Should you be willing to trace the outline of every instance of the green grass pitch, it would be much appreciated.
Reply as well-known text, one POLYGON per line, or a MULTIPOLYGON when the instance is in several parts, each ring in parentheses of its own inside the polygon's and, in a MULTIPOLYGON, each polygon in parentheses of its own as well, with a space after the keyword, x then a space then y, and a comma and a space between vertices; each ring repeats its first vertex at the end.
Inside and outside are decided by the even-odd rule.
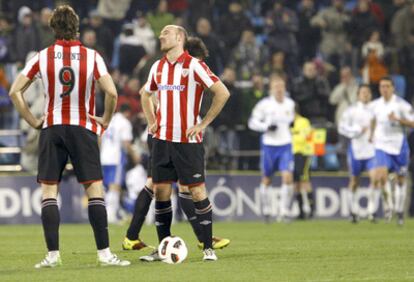
MULTIPOLYGON (((202 255, 196 246, 196 241, 188 223, 175 224, 172 229, 173 233, 183 238, 189 249, 189 257, 180 265, 170 265, 162 263, 143 263, 138 260, 139 256, 146 253, 141 251, 121 251, 121 243, 127 226, 110 226, 111 249, 120 257, 131 260, 132 265, 126 268, 100 267, 95 266, 96 253, 91 228, 87 224, 71 225, 62 225, 60 230, 61 238, 60 243, 63 266, 55 269, 34 269, 33 265, 41 260, 45 253, 41 225, 11 226, 0 226, 0 281, 167 281, 414 281, 414 220, 407 221, 404 227, 399 227, 394 224, 361 222, 357 225, 353 225, 346 221, 328 221, 318 220, 307 222, 294 222, 290 224, 266 224, 258 222, 238 223, 216 223, 214 233, 232 240, 231 246, 217 252, 219 258, 218 262, 201 262, 202 255)), ((156 245, 155 227, 145 226, 141 236, 149 244, 156 245)))

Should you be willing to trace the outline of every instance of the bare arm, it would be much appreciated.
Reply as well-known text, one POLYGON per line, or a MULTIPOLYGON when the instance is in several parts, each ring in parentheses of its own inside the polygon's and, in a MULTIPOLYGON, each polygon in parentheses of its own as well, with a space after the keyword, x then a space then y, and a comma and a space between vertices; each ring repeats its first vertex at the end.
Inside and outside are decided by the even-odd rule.
POLYGON ((376 119, 374 118, 371 122, 370 134, 369 138, 369 142, 371 142, 372 144, 373 140, 374 134, 376 127, 376 119))
POLYGON ((144 113, 148 124, 149 129, 152 134, 156 133, 157 129, 156 119, 154 109, 154 104, 152 100, 152 93, 145 91, 143 87, 140 91, 141 97, 141 102, 143 110, 144 113))
POLYGON ((213 98, 211 106, 206 115, 200 124, 194 126, 188 129, 186 134, 188 138, 194 137, 207 127, 217 116, 220 113, 226 102, 230 98, 230 94, 227 88, 221 81, 218 81, 212 85, 210 89, 213 94, 213 98))
POLYGON ((139 156, 138 155, 134 149, 132 143, 129 141, 123 141, 122 144, 123 148, 127 153, 133 161, 135 163, 133 164, 138 164, 140 160, 139 156))
POLYGON ((38 129, 42 127, 43 122, 43 118, 39 119, 35 118, 33 114, 31 113, 27 104, 23 96, 24 91, 29 87, 32 81, 28 78, 20 73, 12 85, 10 90, 9 95, 14 105, 19 113, 26 122, 32 127, 38 129))
POLYGON ((106 129, 108 126, 111 120, 116 108, 118 94, 114 83, 111 76, 109 74, 102 76, 98 81, 98 83, 105 94, 105 107, 103 117, 98 117, 89 115, 90 117, 94 119, 106 129))

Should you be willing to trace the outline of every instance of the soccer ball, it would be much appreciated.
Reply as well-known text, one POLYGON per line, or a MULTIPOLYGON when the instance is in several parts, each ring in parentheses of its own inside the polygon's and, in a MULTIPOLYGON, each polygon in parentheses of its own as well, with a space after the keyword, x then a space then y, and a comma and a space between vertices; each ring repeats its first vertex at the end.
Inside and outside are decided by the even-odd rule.
POLYGON ((169 264, 177 264, 183 262, 187 256, 188 252, 187 248, 184 241, 179 237, 175 236, 170 236, 165 238, 164 238, 159 245, 158 249, 158 253, 162 261, 169 264))

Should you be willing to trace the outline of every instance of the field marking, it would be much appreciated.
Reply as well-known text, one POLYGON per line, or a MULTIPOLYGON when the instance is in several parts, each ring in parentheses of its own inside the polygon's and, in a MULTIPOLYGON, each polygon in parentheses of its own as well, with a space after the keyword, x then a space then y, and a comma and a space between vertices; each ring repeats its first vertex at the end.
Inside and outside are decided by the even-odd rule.
POLYGON ((405 277, 391 278, 375 277, 355 278, 344 278, 326 279, 308 280, 304 280, 307 282, 322 282, 341 281, 401 281, 401 279, 405 279, 414 280, 414 276, 409 276, 405 277))

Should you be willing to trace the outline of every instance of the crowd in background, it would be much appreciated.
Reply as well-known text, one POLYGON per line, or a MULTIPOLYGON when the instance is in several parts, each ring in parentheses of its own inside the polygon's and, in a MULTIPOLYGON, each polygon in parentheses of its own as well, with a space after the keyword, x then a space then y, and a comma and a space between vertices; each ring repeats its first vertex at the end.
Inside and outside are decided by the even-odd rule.
MULTIPOLYGON (((38 0, 0 0, 0 129, 19 128, 18 117, 12 106, 7 93, 11 82, 22 67, 32 51, 39 51, 54 42, 53 32, 48 26, 48 21, 54 7, 62 3, 67 3, 73 6, 80 17, 80 40, 86 46, 98 50, 106 61, 118 89, 119 104, 128 103, 134 114, 133 122, 134 134, 138 139, 145 130, 145 121, 138 92, 145 82, 152 63, 162 56, 158 48, 158 36, 163 26, 170 24, 182 25, 193 35, 201 37, 210 52, 206 62, 215 74, 220 76, 232 94, 222 113, 207 132, 207 150, 210 155, 209 168, 257 168, 258 162, 246 154, 233 154, 235 152, 259 149, 258 135, 246 129, 247 120, 254 105, 267 94, 267 83, 269 75, 276 73, 286 79, 289 94, 299 105, 303 115, 311 120, 313 125, 328 128, 328 143, 337 144, 335 124, 345 108, 356 101, 358 84, 364 82, 371 86, 374 96, 378 96, 378 80, 387 74, 393 77, 399 95, 412 102, 414 90, 414 40, 414 2, 406 0, 226 0, 76 0, 68 1, 38 0)), ((42 113, 42 89, 37 89, 28 99, 33 111, 42 113)), ((98 114, 103 108, 103 99, 98 101, 98 114)), ((337 147, 333 147, 335 152, 340 151, 337 147)))

